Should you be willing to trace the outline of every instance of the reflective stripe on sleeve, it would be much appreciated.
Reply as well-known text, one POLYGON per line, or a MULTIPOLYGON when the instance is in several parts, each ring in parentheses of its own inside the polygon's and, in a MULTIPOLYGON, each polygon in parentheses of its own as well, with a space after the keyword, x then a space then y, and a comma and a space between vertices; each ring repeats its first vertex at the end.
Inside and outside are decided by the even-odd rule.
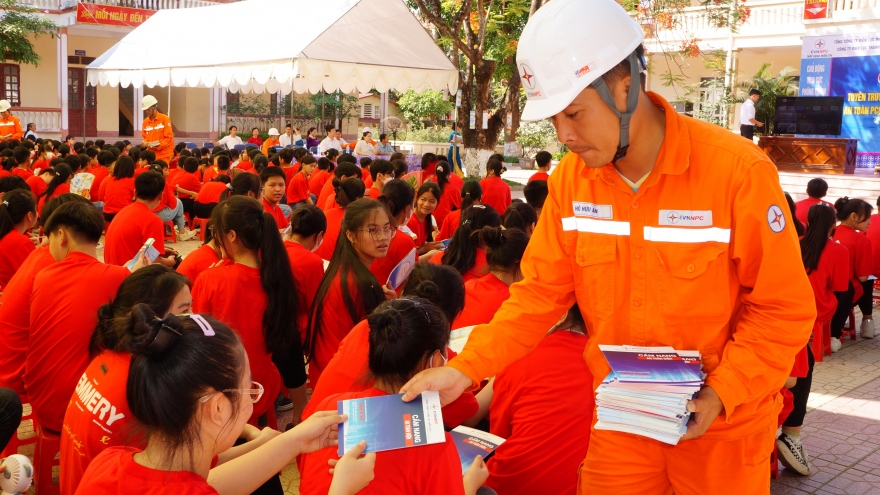
POLYGON ((579 232, 605 234, 624 236, 630 236, 630 224, 626 222, 603 220, 599 220, 588 218, 568 217, 562 219, 562 225, 563 231, 572 231, 576 230, 579 232))
POLYGON ((644 237, 645 241, 660 242, 687 243, 698 243, 711 242, 730 243, 730 229, 724 229, 715 227, 707 228, 685 228, 663 227, 644 227, 644 237))

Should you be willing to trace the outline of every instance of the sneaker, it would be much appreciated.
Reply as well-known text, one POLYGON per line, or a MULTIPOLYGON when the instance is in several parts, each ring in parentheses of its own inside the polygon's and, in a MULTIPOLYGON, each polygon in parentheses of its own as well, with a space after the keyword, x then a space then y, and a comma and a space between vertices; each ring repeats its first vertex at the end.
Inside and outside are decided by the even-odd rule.
POLYGON ((177 234, 179 242, 180 241, 186 241, 191 239, 197 236, 199 232, 193 230, 185 229, 185 231, 183 232, 178 232, 177 234))
POLYGON ((281 396, 275 403, 276 412, 282 412, 289 411, 293 409, 293 401, 289 398, 281 396))
POLYGON ((875 328, 872 319, 863 319, 863 320, 860 326, 860 334, 862 338, 872 339, 875 335, 875 328))
POLYGON ((794 471, 804 476, 810 476, 812 468, 807 455, 799 439, 789 436, 784 433, 778 437, 776 444, 778 451, 780 461, 785 467, 794 471))
POLYGON ((832 345, 830 345, 832 353, 838 352, 841 348, 842 345, 840 339, 838 338, 831 337, 830 341, 832 345))

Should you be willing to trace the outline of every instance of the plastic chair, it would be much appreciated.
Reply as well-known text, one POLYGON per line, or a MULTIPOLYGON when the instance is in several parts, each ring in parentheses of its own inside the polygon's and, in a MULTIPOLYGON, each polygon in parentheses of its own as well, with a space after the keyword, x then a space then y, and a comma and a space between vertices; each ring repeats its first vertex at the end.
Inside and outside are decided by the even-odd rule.
POLYGON ((315 154, 316 154, 319 152, 319 148, 318 146, 314 146, 310 148, 309 149, 310 153, 315 154))
MULTIPOLYGON (((171 220, 163 223, 163 232, 165 232, 164 237, 164 241, 172 241, 175 245, 177 241, 174 228, 174 224, 171 220), (170 235, 166 232, 169 230, 164 228, 164 227, 170 227, 170 235)), ((163 252, 159 254, 164 254, 163 252)))
POLYGON ((880 295, 877 294, 877 291, 880 291, 880 279, 879 279, 874 280, 874 281, 872 297, 873 301, 873 305, 876 305, 874 306, 880 305, 880 295))
POLYGON ((269 149, 274 153, 277 153, 285 148, 281 146, 274 146, 269 149))
POLYGON ((251 143, 244 144, 246 148, 250 147, 255 148, 259 148, 259 146, 255 144, 251 143))
POLYGON ((196 143, 190 142, 186 142, 186 148, 189 149, 193 149, 197 148, 197 147, 196 143))
POLYGON ((203 145, 203 147, 205 147, 209 149, 212 149, 214 146, 215 145, 211 142, 204 142, 203 145))
POLYGON ((60 442, 60 433, 50 431, 42 428, 35 422, 35 427, 37 439, 34 454, 34 483, 36 495, 60 495, 60 486, 53 484, 53 468, 59 466, 60 442))
POLYGON ((19 429, 13 435, 0 455, 5 458, 13 454, 19 454, 30 455, 29 450, 33 449, 37 442, 37 437, 36 428, 33 410, 28 404, 28 400, 27 396, 19 396, 23 406, 23 412, 19 429), (32 428, 32 431, 25 431, 22 435, 21 428, 28 421, 32 428), (33 446, 28 449, 24 449, 29 446, 33 446))
POLYGON ((295 147, 304 147, 305 145, 305 141, 301 139, 293 143, 295 147))
POLYGON ((841 340, 848 336, 849 336, 851 340, 857 340, 856 331, 856 327, 854 313, 853 309, 850 309, 849 316, 849 320, 848 324, 842 331, 841 340))
POLYGON ((815 362, 822 362, 825 354, 831 354, 830 345, 830 322, 817 322, 814 328, 811 344, 815 362))
POLYGON ((238 145, 234 145, 234 147, 233 147, 235 150, 242 151, 246 149, 247 147, 248 146, 244 144, 240 144, 238 145))
POLYGON ((206 241, 205 240, 205 233, 209 223, 209 219, 201 218, 196 218, 193 220, 194 224, 192 228, 199 228, 199 237, 202 242, 206 241))

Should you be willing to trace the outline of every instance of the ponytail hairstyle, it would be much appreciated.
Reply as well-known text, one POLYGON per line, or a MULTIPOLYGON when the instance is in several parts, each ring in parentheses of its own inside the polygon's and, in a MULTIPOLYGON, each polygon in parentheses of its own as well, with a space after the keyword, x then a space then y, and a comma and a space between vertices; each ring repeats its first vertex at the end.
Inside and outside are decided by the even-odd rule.
MULTIPOLYGON (((441 194, 441 190, 439 185, 433 182, 424 182, 419 188, 416 197, 416 203, 419 198, 425 194, 430 193, 434 196, 439 204, 441 194)), ((427 242, 433 242, 433 214, 428 214, 425 219, 423 228, 425 229, 426 238, 427 242)))
POLYGON ((465 292, 464 283, 461 275, 451 267, 429 262, 420 262, 415 265, 403 288, 402 295, 420 298, 435 302, 438 308, 443 312, 450 323, 454 321, 463 310, 465 302, 465 292))
MULTIPOLYGON (((290 232, 305 238, 321 233, 325 233, 327 229, 327 222, 325 214, 321 209, 314 205, 302 205, 291 213, 290 222, 290 232)), ((301 308, 305 311, 309 308, 301 308)))
POLYGON ((496 177, 500 177, 502 175, 504 168, 503 162, 497 158, 493 157, 488 160, 487 165, 487 172, 493 173, 496 177))
POLYGON ((440 351, 445 355, 450 333, 450 325, 445 315, 427 299, 405 297, 384 303, 367 317, 369 328, 369 367, 373 378, 382 380, 385 385, 398 390, 424 366, 425 361, 430 359, 436 351, 440 351))
POLYGON ((859 219, 859 222, 862 222, 870 217, 873 210, 873 206, 863 200, 855 198, 849 198, 845 196, 836 201, 834 205, 836 211, 837 219, 842 222, 847 220, 854 212, 859 219))
POLYGON ((393 224, 394 222, 394 217, 402 212, 408 207, 412 207, 414 202, 415 192, 412 186, 408 182, 397 179, 392 179, 382 188, 382 194, 378 197, 378 201, 384 204, 388 208, 393 224))
POLYGON ((469 181, 464 184, 461 191, 461 208, 462 210, 482 200, 482 188, 478 181, 469 181))
POLYGON ((98 322, 90 339, 89 348, 90 357, 93 358, 103 351, 123 352, 130 347, 133 336, 127 332, 117 333, 126 330, 130 312, 135 304, 144 303, 157 315, 164 315, 170 311, 174 300, 181 289, 187 285, 188 279, 171 268, 156 264, 152 264, 136 271, 123 280, 111 302, 101 306, 98 311, 98 322))
POLYGON ((435 176, 436 180, 440 190, 443 191, 445 187, 449 182, 449 178, 451 173, 451 168, 449 163, 445 161, 440 161, 436 163, 435 176))
POLYGON ((113 176, 115 180, 134 177, 135 166, 133 159, 129 156, 120 156, 117 160, 111 175, 113 176))
MULTIPOLYGON (((383 204, 371 199, 361 198, 347 205, 340 230, 340 234, 329 264, 321 281, 310 312, 309 325, 305 343, 306 356, 310 361, 314 354, 317 339, 323 330, 323 314, 326 297, 332 287, 338 283, 346 310, 352 321, 357 322, 370 313, 385 300, 381 284, 360 259, 353 245, 348 239, 346 233, 364 229, 373 219, 378 212, 386 209, 383 204), (359 305, 366 311, 363 315, 359 311, 359 305), (351 285, 355 286, 355 293, 351 293, 351 285), (360 298, 360 305, 355 300, 355 296, 360 298)), ((343 308, 334 308, 338 311, 343 308)))
POLYGON ((73 172, 69 165, 63 163, 58 165, 54 168, 55 172, 55 176, 51 180, 48 185, 46 190, 40 197, 50 198, 56 189, 61 185, 66 183, 71 179, 73 172))
POLYGON ((400 158, 400 159, 390 159, 393 169, 394 177, 398 179, 402 179, 406 175, 408 171, 408 165, 404 159, 400 158))
POLYGON ((517 202, 511 204, 504 213, 502 220, 502 224, 505 228, 510 229, 514 228, 522 230, 524 232, 528 232, 539 219, 535 210, 530 204, 517 202))
POLYGON ((363 198, 365 191, 365 184, 358 178, 350 178, 343 180, 337 178, 333 178, 332 183, 336 196, 336 202, 341 208, 345 208, 351 203, 359 199, 363 198))
POLYGON ((222 201, 232 196, 238 195, 247 196, 248 193, 252 193, 254 198, 258 198, 262 190, 261 177, 255 174, 244 172, 235 175, 230 184, 232 186, 221 193, 220 200, 222 201))
MULTIPOLYGON (((221 182, 228 185, 231 185, 232 180, 231 179, 228 175, 217 175, 208 182, 221 182)), ((255 175, 257 174, 253 174, 251 175, 255 175)))
MULTIPOLYGON (((245 350, 235 333, 226 325, 207 315, 193 315, 183 318, 172 315, 161 318, 146 304, 135 304, 127 316, 114 319, 115 334, 128 336, 122 343, 123 350, 132 354, 127 383, 127 401, 130 409, 146 436, 147 442, 157 437, 173 452, 172 460, 187 454, 192 461, 194 450, 199 441, 200 425, 197 418, 201 398, 216 391, 225 395, 234 406, 240 400, 251 400, 237 391, 245 372, 245 350)), ((236 422, 234 416, 226 425, 231 426, 236 422)))
POLYGON ((335 167, 335 163, 333 160, 337 158, 340 154, 339 150, 334 148, 330 148, 325 154, 326 159, 327 158, 330 163, 329 171, 332 172, 335 167))
POLYGON ((45 223, 55 210, 62 205, 71 202, 76 202, 84 204, 92 204, 89 200, 77 194, 70 193, 66 193, 60 195, 45 202, 43 208, 40 212, 40 222, 41 226, 45 226, 45 223))
POLYGON ((487 246, 487 261, 491 269, 506 272, 515 272, 519 269, 520 263, 529 241, 529 236, 519 229, 506 229, 502 226, 496 227, 489 226, 479 230, 479 240, 487 246))
POLYGON ((808 210, 807 220, 808 224, 806 232, 799 242, 804 266, 808 275, 817 269, 823 251, 829 239, 829 234, 836 224, 834 209, 823 203, 817 203, 808 210))
POLYGON ((15 229, 16 225, 23 221, 28 213, 32 213, 36 216, 36 200, 31 192, 19 189, 15 189, 4 194, 0 203, 0 238, 2 238, 15 229))
POLYGON ((214 208, 210 220, 216 244, 226 253, 232 252, 226 244, 226 235, 234 230, 243 246, 258 255, 260 259, 260 281, 267 298, 267 306, 262 318, 263 330, 267 352, 293 359, 301 353, 299 331, 296 324, 298 313, 307 309, 298 307, 298 298, 288 256, 278 232, 279 228, 271 214, 265 212, 261 203, 253 198, 242 196, 232 196, 214 208))
POLYGON ((497 227, 501 225, 501 219, 498 213, 492 208, 485 205, 474 205, 462 210, 460 224, 442 257, 442 264, 450 266, 463 275, 473 267, 476 261, 477 250, 479 246, 479 237, 474 235, 486 226, 497 227))
POLYGON ((267 156, 260 153, 256 153, 252 160, 252 165, 259 175, 266 167, 267 169, 269 162, 267 156))
POLYGON ((797 218, 796 211, 796 207, 795 203, 790 195, 786 192, 784 193, 791 216, 792 221, 794 225, 797 235, 799 238, 805 235, 806 230, 804 224, 797 218))

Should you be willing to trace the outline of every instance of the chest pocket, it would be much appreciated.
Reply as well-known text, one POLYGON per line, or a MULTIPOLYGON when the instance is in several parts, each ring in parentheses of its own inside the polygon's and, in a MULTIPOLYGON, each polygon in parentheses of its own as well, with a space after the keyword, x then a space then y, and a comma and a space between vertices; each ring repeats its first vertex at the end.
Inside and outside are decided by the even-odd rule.
POLYGON ((617 236, 587 233, 578 233, 574 252, 575 288, 577 298, 579 302, 586 301, 586 309, 596 317, 603 320, 607 319, 613 314, 617 253, 617 236))
POLYGON ((731 310, 729 288, 729 263, 727 255, 728 244, 693 244, 659 243, 655 248, 661 268, 657 272, 661 315, 666 320, 672 322, 716 321, 729 319, 731 310))

